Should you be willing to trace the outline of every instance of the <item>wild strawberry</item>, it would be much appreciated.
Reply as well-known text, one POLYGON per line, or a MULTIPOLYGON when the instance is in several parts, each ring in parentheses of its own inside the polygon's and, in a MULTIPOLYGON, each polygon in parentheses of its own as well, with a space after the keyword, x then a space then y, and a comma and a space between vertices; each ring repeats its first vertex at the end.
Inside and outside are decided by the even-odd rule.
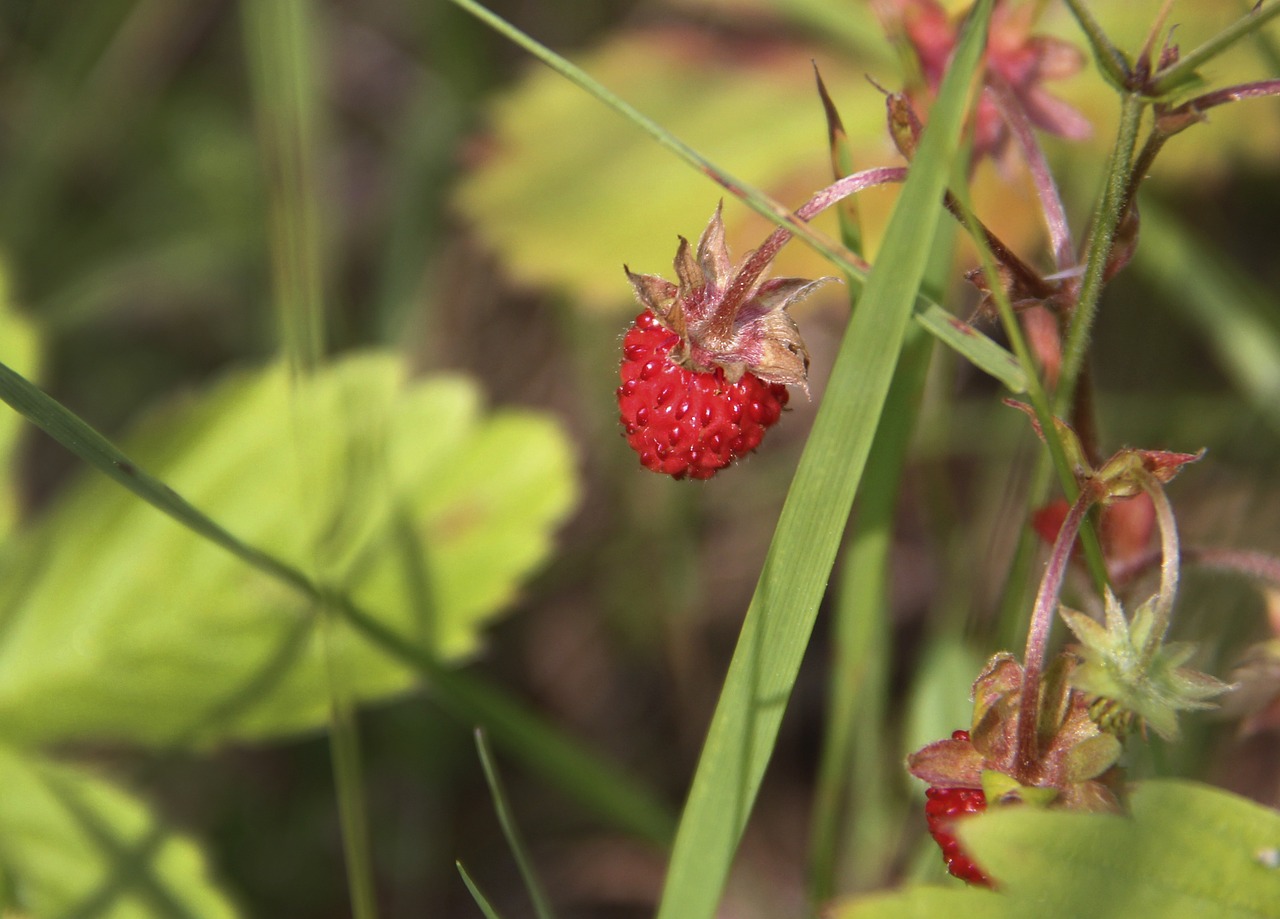
POLYGON ((705 479, 758 446, 766 429, 776 423, 788 399, 787 383, 807 389, 808 353, 787 308, 821 282, 791 277, 762 281, 763 273, 789 234, 776 233, 734 270, 725 242, 721 211, 718 207, 693 252, 686 238, 681 237, 674 263, 678 284, 653 275, 638 275, 624 268, 644 309, 625 336, 617 397, 626 438, 646 468, 675 477, 705 479))
MULTIPOLYGON (((931 786, 926 791, 926 820, 930 833, 941 849, 950 874, 969 883, 988 887, 993 886, 991 880, 973 861, 963 849, 954 832, 955 821, 967 815, 984 812, 988 805, 983 789, 975 787, 947 787, 931 786)), ((969 743, 969 732, 957 729, 951 736, 952 740, 969 743)))
POLYGON ((662 325, 649 309, 640 314, 623 341, 622 384, 616 392, 627 439, 646 468, 679 478, 705 479, 758 446, 766 429, 778 421, 790 395, 784 385, 766 382, 746 371, 736 383, 729 382, 722 367, 710 372, 694 372, 674 362, 670 356, 679 344, 679 336, 662 325))
POLYGON ((954 824, 957 819, 986 810, 986 798, 981 788, 951 788, 931 787, 926 790, 926 818, 930 833, 941 849, 948 869, 952 875, 969 883, 988 887, 992 886, 991 879, 980 869, 963 849, 954 833, 954 824))

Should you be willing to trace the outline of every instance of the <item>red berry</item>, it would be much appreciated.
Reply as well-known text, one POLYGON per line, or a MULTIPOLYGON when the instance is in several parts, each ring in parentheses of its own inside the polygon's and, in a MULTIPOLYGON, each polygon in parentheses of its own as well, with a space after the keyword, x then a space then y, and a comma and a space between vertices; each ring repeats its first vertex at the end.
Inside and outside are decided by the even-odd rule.
POLYGON ((623 268, 643 309, 625 337, 618 400, 626 437, 646 468, 678 478, 705 479, 757 447, 766 429, 776 423, 788 398, 787 385, 801 386, 807 395, 809 355, 788 307, 823 282, 797 278, 764 279, 765 271, 790 234, 777 231, 735 268, 730 261, 720 207, 694 246, 681 236, 673 266, 679 283, 623 268))
POLYGON ((722 368, 701 372, 686 368, 672 359, 672 353, 680 344, 680 337, 660 322, 650 309, 641 313, 625 336, 617 397, 626 438, 646 468, 677 478, 706 479, 758 446, 766 429, 778 421, 789 396, 785 385, 765 382, 748 370, 735 382, 728 381, 722 368))
MULTIPOLYGON (((941 849, 949 871, 954 876, 972 884, 989 887, 993 886, 991 879, 979 868, 962 848, 954 832, 954 825, 957 820, 969 815, 984 812, 988 806, 983 789, 964 787, 934 787, 927 788, 925 812, 929 831, 941 849)), ((951 733, 954 740, 969 740, 968 731, 958 730, 951 733)))
POLYGON ((991 880, 973 861, 963 849, 953 831, 955 821, 967 815, 984 812, 986 808, 986 797, 980 788, 951 788, 931 787, 926 790, 927 800, 925 810, 928 826, 931 834, 941 849, 949 871, 954 876, 972 884, 992 886, 991 880))

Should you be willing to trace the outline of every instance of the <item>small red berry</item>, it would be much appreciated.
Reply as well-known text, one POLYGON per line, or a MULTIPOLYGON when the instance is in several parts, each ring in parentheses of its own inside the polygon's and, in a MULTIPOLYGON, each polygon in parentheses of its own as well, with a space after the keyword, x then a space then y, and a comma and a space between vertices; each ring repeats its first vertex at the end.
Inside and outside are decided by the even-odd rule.
POLYGON ((955 821, 967 815, 984 812, 986 808, 986 799, 982 790, 977 788, 949 788, 931 787, 926 790, 927 800, 925 810, 928 826, 931 834, 941 849, 949 871, 952 875, 969 883, 991 887, 991 879, 983 873, 963 849, 953 831, 955 821))
POLYGON ((650 310, 640 313, 624 338, 620 385, 617 395, 626 438, 646 468, 677 478, 705 479, 757 447, 766 429, 778 421, 789 396, 785 385, 767 383, 748 371, 735 383, 728 382, 722 368, 697 373, 674 362, 672 354, 679 344, 679 336, 662 325, 650 310))
POLYGON ((758 446, 766 429, 776 423, 788 399, 787 383, 807 390, 808 353, 787 308, 821 282, 797 278, 762 279, 783 237, 776 234, 735 269, 725 244, 721 213, 718 208, 695 247, 681 237, 674 264, 678 284, 654 275, 627 273, 643 310, 625 336, 617 395, 625 437, 646 468, 678 478, 706 479, 758 446))
MULTIPOLYGON (((988 804, 982 788, 950 787, 933 787, 927 788, 925 812, 929 831, 940 848, 949 871, 952 875, 969 883, 989 887, 993 886, 991 879, 978 867, 963 849, 954 832, 954 823, 968 815, 984 812, 988 804)), ((951 735, 954 740, 969 740, 968 731, 958 730, 951 735)))

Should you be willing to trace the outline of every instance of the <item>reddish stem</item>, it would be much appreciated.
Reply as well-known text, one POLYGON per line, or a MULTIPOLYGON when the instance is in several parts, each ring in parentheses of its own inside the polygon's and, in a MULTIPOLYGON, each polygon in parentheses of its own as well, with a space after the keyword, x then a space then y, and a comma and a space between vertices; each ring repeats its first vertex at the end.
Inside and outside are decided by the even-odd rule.
POLYGON ((1051 629, 1072 550, 1085 515, 1096 500, 1092 489, 1086 483, 1064 519, 1053 545, 1049 561, 1036 598, 1023 661, 1024 666, 1017 726, 1015 767, 1018 781, 1028 784, 1034 780, 1034 769, 1039 757, 1037 730, 1040 686, 1051 629))
POLYGON ((1037 191, 1053 251, 1056 270, 1060 272, 1072 266, 1075 259, 1074 245, 1066 214, 1056 183, 1024 109, 1018 104, 1006 82, 995 74, 988 73, 988 88, 1000 114, 1021 148, 1037 191))
MULTIPOLYGON (((888 183, 905 181, 908 170, 904 167, 879 167, 858 172, 845 177, 818 192, 808 201, 794 212, 796 219, 807 222, 827 208, 850 196, 868 188, 888 183)), ((780 250, 794 235, 790 229, 778 226, 762 245, 748 255, 732 281, 730 290, 725 295, 724 302, 736 307, 746 296, 757 280, 780 250)), ((871 267, 859 258, 858 264, 866 270, 871 267)), ((727 314, 732 315, 734 309, 728 309, 727 314)))
POLYGON ((1210 108, 1248 98, 1255 98, 1267 96, 1280 95, 1280 78, 1227 87, 1199 96, 1171 110, 1167 114, 1173 116, 1181 114, 1198 114, 1210 108))
MULTIPOLYGON (((798 219, 807 222, 823 211, 844 199, 863 190, 880 185, 905 181, 908 171, 906 167, 880 167, 857 172, 842 178, 813 195, 809 200, 794 212, 798 219)), ((779 226, 766 240, 744 263, 743 272, 750 266, 755 268, 753 279, 766 267, 781 248, 793 235, 789 229, 779 226)))
MULTIPOLYGON (((1188 547, 1180 550, 1181 563, 1212 570, 1232 573, 1280 587, 1280 558, 1259 551, 1209 547, 1188 547)), ((1126 582, 1145 572, 1162 561, 1163 553, 1162 549, 1154 549, 1141 556, 1116 567, 1112 573, 1115 580, 1121 583, 1126 582)))

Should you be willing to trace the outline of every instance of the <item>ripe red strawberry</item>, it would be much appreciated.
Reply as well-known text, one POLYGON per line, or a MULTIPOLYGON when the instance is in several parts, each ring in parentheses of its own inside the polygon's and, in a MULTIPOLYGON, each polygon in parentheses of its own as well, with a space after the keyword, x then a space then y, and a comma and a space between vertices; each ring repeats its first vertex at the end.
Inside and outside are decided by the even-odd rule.
POLYGON ((736 269, 732 268, 719 207, 693 250, 682 236, 674 263, 678 284, 653 275, 627 274, 644 309, 625 337, 617 396, 626 438, 646 468, 678 478, 705 479, 757 447, 767 428, 776 423, 788 398, 786 383, 807 388, 808 353, 786 308, 821 282, 797 278, 761 279, 786 236, 777 232, 736 269))
MULTIPOLYGON (((949 871, 954 876, 972 884, 991 887, 993 882, 973 861, 963 849, 954 832, 955 821, 967 815, 984 812, 988 804, 982 788, 930 786, 926 791, 926 819, 930 833, 941 849, 949 871)), ((958 730, 953 732, 951 739, 969 741, 968 731, 958 730)))
POLYGON ((931 787, 926 790, 926 818, 930 832, 942 851, 943 857, 951 874, 969 883, 984 886, 992 886, 990 878, 983 873, 963 849, 953 831, 955 821, 963 816, 983 812, 986 808, 985 792, 978 788, 951 788, 931 787))
POLYGON ((722 368, 697 373, 674 362, 671 354, 679 344, 679 336, 662 325, 650 310, 640 313, 624 339, 618 400, 627 440, 646 468, 677 478, 705 479, 757 447, 766 429, 778 421, 790 395, 784 385, 765 382, 748 371, 735 383, 729 383, 722 368))

